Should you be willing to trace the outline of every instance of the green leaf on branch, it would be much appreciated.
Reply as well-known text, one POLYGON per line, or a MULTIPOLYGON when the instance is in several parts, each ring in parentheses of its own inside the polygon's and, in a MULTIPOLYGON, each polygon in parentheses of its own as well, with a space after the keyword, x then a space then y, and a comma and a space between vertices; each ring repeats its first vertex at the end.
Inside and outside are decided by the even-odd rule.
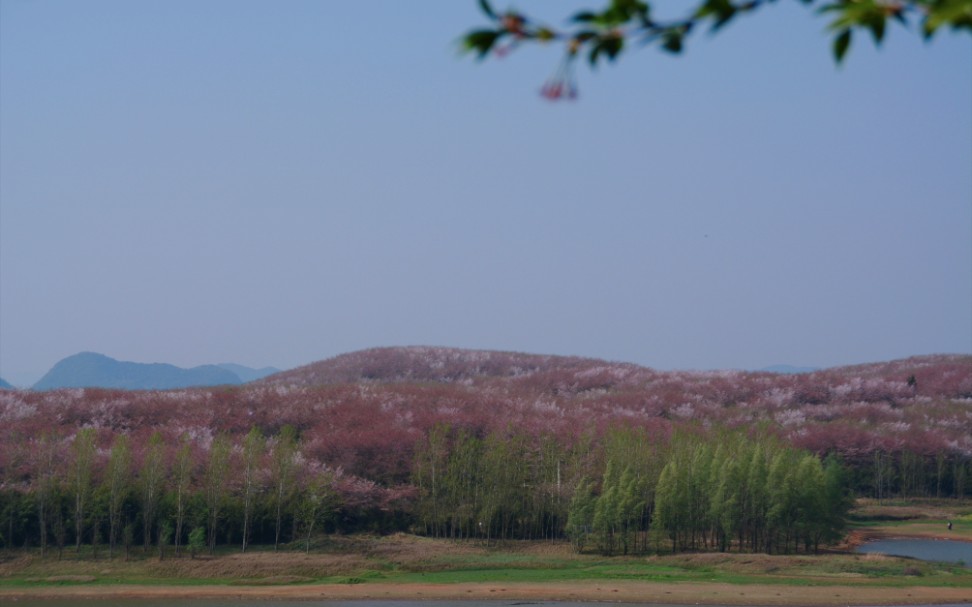
POLYGON ((463 48, 464 52, 468 52, 475 51, 479 59, 484 58, 489 52, 499 38, 505 32, 493 30, 476 30, 467 34, 463 40, 463 48))
POLYGON ((603 43, 605 52, 610 60, 614 60, 619 55, 623 48, 624 44, 624 38, 620 36, 608 36, 603 43))
POLYGON ((878 16, 874 16, 868 19, 866 26, 871 32, 875 42, 878 46, 882 41, 884 36, 886 19, 883 15, 878 16))
POLYGON ((839 65, 841 63, 849 48, 852 37, 852 32, 849 28, 841 32, 834 40, 833 45, 833 53, 836 61, 839 65))
MULTIPOLYGON (((631 40, 646 44, 656 44, 669 53, 681 54, 693 29, 704 26, 711 32, 717 32, 741 15, 752 13, 778 0, 690 0, 687 18, 656 23, 650 16, 651 0, 603 0, 600 10, 579 10, 570 17, 570 24, 563 29, 543 27, 516 12, 497 13, 492 6, 493 0, 477 0, 482 12, 495 22, 494 28, 469 32, 462 41, 465 52, 474 51, 481 60, 500 44, 503 36, 512 36, 517 44, 522 41, 544 42, 559 41, 565 44, 568 57, 573 58, 582 51, 593 68, 603 59, 615 61, 631 40)), ((868 32, 877 45, 881 45, 892 19, 907 27, 911 21, 920 21, 923 36, 930 39, 941 27, 972 32, 972 0, 799 0, 802 4, 818 7, 816 12, 828 15, 827 29, 832 35, 832 53, 838 65, 842 63, 850 47, 854 31, 868 32)))
POLYGON ((681 53, 683 46, 683 34, 679 31, 670 31, 663 35, 662 48, 671 53, 676 54, 681 53))
POLYGON ((624 43, 624 37, 612 34, 593 38, 595 41, 592 46, 588 59, 591 66, 596 66, 597 62, 601 55, 605 55, 610 61, 614 61, 623 49, 624 43))
POLYGON ((962 29, 972 30, 972 0, 942 0, 937 2, 929 9, 923 24, 923 32, 926 38, 930 38, 940 27, 948 25, 957 30, 962 29))
POLYGON ((487 0, 479 0, 479 5, 481 9, 486 15, 492 19, 498 19, 497 15, 487 0))
POLYGON ((708 0, 695 12, 695 19, 713 18, 713 24, 711 30, 714 32, 720 29, 736 16, 738 9, 730 0, 708 0))

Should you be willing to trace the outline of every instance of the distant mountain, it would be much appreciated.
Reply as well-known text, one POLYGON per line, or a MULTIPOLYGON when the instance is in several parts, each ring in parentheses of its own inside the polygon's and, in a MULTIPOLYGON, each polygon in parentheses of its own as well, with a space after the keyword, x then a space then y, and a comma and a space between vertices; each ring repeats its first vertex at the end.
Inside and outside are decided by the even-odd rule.
POLYGON ((222 363, 215 366, 217 366, 235 374, 244 383, 254 381, 281 372, 281 370, 274 367, 265 367, 256 369, 233 363, 222 363))
POLYGON ((0 389, 15 389, 15 387, 7 382, 1 378, 0 379, 0 389))
POLYGON ((819 368, 811 367, 800 367, 782 364, 780 365, 775 365, 766 367, 758 370, 760 371, 781 374, 792 374, 811 373, 820 370, 819 368))
POLYGON ((98 387, 137 390, 170 389, 200 386, 239 384, 243 381, 233 372, 215 365, 206 365, 185 369, 168 364, 154 363, 150 364, 119 361, 98 353, 85 352, 64 358, 33 386, 34 391, 73 387, 98 387))

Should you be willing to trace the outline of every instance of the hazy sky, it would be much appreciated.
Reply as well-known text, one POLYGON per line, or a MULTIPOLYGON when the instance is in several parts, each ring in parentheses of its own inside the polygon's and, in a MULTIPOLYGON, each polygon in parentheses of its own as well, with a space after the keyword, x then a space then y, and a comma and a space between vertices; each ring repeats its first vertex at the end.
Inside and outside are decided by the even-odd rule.
MULTIPOLYGON (((680 59, 649 48, 631 53, 615 66, 579 71, 581 97, 574 103, 550 104, 537 91, 560 61, 560 48, 529 48, 480 64, 455 52, 459 35, 484 23, 473 0, 269 1, 228 0, 0 1, 0 377, 27 386, 63 357, 88 349, 124 360, 192 365, 221 362, 286 368, 371 346, 423 344, 601 357, 662 368, 755 368, 778 363, 826 366, 972 349, 972 37, 945 32, 929 44, 895 26, 881 50, 858 38, 843 69, 833 66, 824 20, 796 1, 780 2, 714 36, 696 36, 680 59)), ((602 2, 520 1, 518 6, 559 26, 574 6, 600 7, 602 2)))

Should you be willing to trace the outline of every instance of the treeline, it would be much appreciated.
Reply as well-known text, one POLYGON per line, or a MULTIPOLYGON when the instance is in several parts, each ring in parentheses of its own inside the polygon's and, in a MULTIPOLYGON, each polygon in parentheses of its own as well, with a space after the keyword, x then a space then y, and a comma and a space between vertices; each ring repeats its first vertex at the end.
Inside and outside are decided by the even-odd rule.
POLYGON ((160 555, 215 551, 218 545, 235 545, 245 551, 253 544, 309 550, 318 531, 406 531, 460 540, 569 539, 580 549, 619 554, 691 550, 810 552, 841 537, 852 492, 877 497, 967 494, 968 460, 957 454, 877 451, 852 460, 826 457, 796 448, 768 426, 732 431, 685 424, 679 427, 624 425, 567 434, 508 424, 502 429, 440 421, 402 446, 405 475, 385 484, 363 476, 370 462, 379 478, 381 450, 357 454, 354 474, 331 462, 324 442, 288 425, 269 431, 255 427, 232 434, 143 432, 131 435, 86 427, 66 436, 47 431, 32 437, 8 434, 0 465, 0 545, 8 548, 30 546, 116 556, 140 548, 160 555))
POLYGON ((416 510, 426 533, 434 536, 525 539, 569 537, 578 549, 593 548, 604 554, 652 552, 662 550, 737 550, 775 552, 813 551, 842 537, 852 500, 847 474, 835 457, 822 461, 816 455, 786 446, 768 435, 754 437, 739 433, 722 433, 710 438, 681 432, 664 439, 637 428, 609 430, 598 449, 592 441, 581 441, 572 450, 548 438, 532 444, 514 432, 478 437, 469 432, 438 425, 418 453, 415 479, 422 493, 416 510))
POLYGON ((101 550, 110 558, 139 546, 147 553, 153 546, 163 559, 169 550, 176 555, 206 551, 213 554, 220 543, 238 543, 244 552, 251 543, 273 544, 300 543, 308 549, 313 532, 332 520, 339 507, 335 472, 302 457, 295 429, 286 425, 275 437, 265 437, 256 427, 235 443, 224 434, 201 443, 184 436, 175 444, 166 444, 159 432, 152 434, 145 445, 133 445, 127 435, 116 435, 107 452, 98 448, 96 431, 90 428, 80 429, 69 442, 48 433, 29 443, 33 477, 19 484, 8 480, 0 494, 0 512, 5 523, 0 531, 0 540, 5 547, 39 546, 43 555, 55 547, 59 557, 68 546, 80 554, 84 545, 97 557, 101 550))
POLYGON ((921 497, 948 498, 953 497, 960 498, 972 495, 972 456, 943 450, 921 453, 906 449, 890 450, 880 449, 871 453, 861 454, 848 460, 847 464, 853 475, 853 484, 859 494, 869 496, 879 500, 898 497, 906 498, 921 497))
POLYGON ((592 439, 588 438, 570 446, 550 435, 542 435, 535 440, 524 433, 512 431, 494 432, 482 437, 467 429, 440 424, 431 429, 416 451, 413 479, 421 494, 414 508, 420 531, 434 537, 448 537, 456 539, 479 538, 488 542, 494 539, 551 539, 563 537, 573 479, 586 468, 594 465, 592 439))
POLYGON ((616 535, 626 550, 631 537, 643 532, 658 539, 669 539, 672 550, 742 550, 771 552, 817 551, 820 545, 832 543, 842 537, 848 511, 854 502, 842 466, 834 457, 822 462, 817 456, 782 444, 772 436, 754 439, 740 434, 729 434, 716 443, 693 437, 677 437, 657 479, 642 479, 619 461, 613 475, 604 475, 610 489, 594 502, 593 526, 600 536, 600 544, 611 552, 616 535), (641 506, 633 490, 640 486, 648 486, 655 480, 654 505, 641 506), (637 517, 639 507, 647 513, 637 517))

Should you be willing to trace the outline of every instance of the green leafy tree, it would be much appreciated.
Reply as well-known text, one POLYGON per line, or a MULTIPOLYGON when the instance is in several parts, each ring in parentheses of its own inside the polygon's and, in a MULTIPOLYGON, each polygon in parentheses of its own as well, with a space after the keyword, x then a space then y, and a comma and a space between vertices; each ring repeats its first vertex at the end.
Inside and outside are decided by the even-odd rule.
POLYGON ((799 498, 797 472, 798 463, 794 459, 793 454, 787 451, 780 450, 774 456, 766 482, 766 493, 768 497, 768 507, 766 514, 768 529, 766 536, 766 551, 770 552, 782 540, 782 551, 787 553, 789 543, 795 531, 794 526, 798 520, 797 511, 799 504, 799 498))
POLYGON ((210 553, 214 555, 216 546, 218 526, 227 492, 227 476, 230 464, 231 446, 229 441, 224 435, 219 435, 213 441, 210 449, 205 476, 205 496, 208 519, 208 545, 210 553))
POLYGON ((70 515, 66 515, 66 511, 70 508, 69 501, 71 498, 65 485, 59 484, 55 489, 53 497, 53 507, 52 511, 53 517, 53 531, 55 540, 58 550, 58 560, 62 559, 67 537, 67 519, 70 515))
POLYGON ((242 552, 246 551, 251 530, 255 498, 260 488, 260 480, 259 475, 261 468, 262 460, 265 450, 266 440, 258 428, 253 427, 243 440, 243 448, 242 452, 243 462, 243 488, 243 518, 242 541, 242 552))
POLYGON ((104 479, 104 484, 107 495, 108 503, 109 535, 109 558, 113 558, 122 528, 121 524, 122 510, 125 498, 130 490, 132 461, 130 441, 126 435, 120 433, 115 439, 112 445, 107 468, 104 479))
MULTIPOLYGON (((6 533, 1 535, 5 548, 12 548, 15 543, 15 524, 20 530, 27 525, 17 525, 23 514, 23 507, 26 501, 26 496, 20 492, 7 490, 2 492, 2 511, 6 529, 6 533)), ((27 450, 25 438, 22 434, 16 433, 10 438, 8 443, 9 453, 6 465, 0 467, 0 486, 10 488, 16 481, 19 469, 27 460, 27 450)))
POLYGON ((192 480, 193 464, 190 442, 183 436, 180 440, 181 444, 175 455, 172 471, 172 480, 174 493, 175 511, 175 524, 174 535, 175 552, 178 557, 181 552, 181 546, 183 534, 183 528, 188 508, 190 494, 189 493, 192 480))
POLYGON ((38 515, 38 525, 40 538, 41 555, 45 557, 48 546, 48 533, 54 520, 55 513, 59 517, 57 498, 62 480, 58 465, 60 452, 59 447, 59 439, 56 435, 49 433, 44 433, 36 444, 36 455, 35 480, 32 486, 38 515))
POLYGON ((608 463, 612 463, 622 474, 617 480, 620 491, 618 508, 621 546, 624 551, 644 551, 648 549, 649 528, 655 500, 654 495, 661 468, 665 462, 657 451, 657 446, 643 429, 624 427, 610 429, 605 438, 605 456, 608 463), (639 545, 639 537, 643 539, 639 545))
POLYGON ((194 559, 196 555, 206 549, 206 529, 201 526, 193 528, 188 537, 188 543, 190 551, 190 558, 194 559))
POLYGON ((72 459, 71 466, 71 489, 73 493, 75 505, 74 509, 76 552, 80 553, 81 545, 84 533, 86 509, 92 492, 92 479, 94 460, 96 449, 95 439, 96 437, 94 428, 83 428, 76 433, 71 448, 72 459))
MULTIPOLYGON (((487 543, 493 538, 506 539, 512 536, 519 524, 523 522, 530 494, 537 489, 529 483, 528 469, 523 463, 529 461, 526 438, 522 435, 510 430, 506 433, 494 432, 487 436, 483 443, 483 454, 481 462, 481 488, 483 496, 479 516, 487 543)), ((522 527, 518 530, 524 536, 522 527)))
POLYGON ((619 537, 623 554, 627 554, 635 548, 637 535, 640 530, 640 523, 641 515, 644 510, 644 493, 641 489, 638 475, 634 472, 634 466, 627 466, 620 477, 618 485, 618 493, 617 516, 620 529, 619 537))
POLYGON ((482 454, 482 441, 470 432, 463 429, 455 433, 445 470, 444 485, 444 500, 450 514, 449 532, 451 536, 460 538, 473 536, 478 530, 477 517, 481 504, 481 493, 479 485, 481 472, 480 465, 482 454))
POLYGON ((162 561, 165 557, 165 547, 170 543, 171 543, 174 531, 172 524, 166 520, 161 523, 159 528, 158 537, 159 560, 162 561))
POLYGON ((139 473, 139 491, 141 499, 143 526, 143 542, 144 550, 148 550, 151 544, 152 530, 155 524, 158 505, 163 491, 167 473, 165 458, 165 446, 160 432, 154 432, 150 438, 139 473))
POLYGON ((131 556, 131 550, 134 544, 135 538, 135 528, 133 523, 129 522, 125 526, 123 530, 123 543, 125 551, 125 561, 129 560, 131 556))
POLYGON ((570 504, 566 528, 566 533, 576 551, 581 552, 584 548, 593 525, 594 514, 597 498, 594 494, 591 482, 583 477, 576 487, 570 504))
POLYGON ((796 473, 797 513, 796 530, 797 534, 794 547, 797 551, 802 543, 804 552, 809 552, 819 544, 819 538, 824 532, 828 520, 826 515, 828 494, 825 489, 825 480, 823 466, 818 458, 810 454, 805 454, 800 460, 796 473))
POLYGON ((416 449, 413 477, 421 492, 420 515, 425 522, 426 531, 434 537, 438 537, 444 533, 444 518, 445 485, 443 481, 446 471, 449 454, 448 436, 451 428, 445 424, 437 424, 430 429, 425 441, 416 449))
POLYGON ((592 530, 596 537, 600 551, 604 554, 611 555, 615 549, 615 542, 621 526, 621 506, 622 498, 621 477, 614 462, 608 461, 602 481, 601 495, 595 503, 592 524, 592 530))
POLYGON ((333 488, 333 474, 326 470, 313 474, 304 484, 298 495, 296 512, 295 512, 297 527, 302 531, 305 547, 305 552, 309 552, 311 539, 318 524, 327 522, 333 515, 337 508, 337 494, 333 488))
POLYGON ((709 515, 714 527, 715 539, 720 551, 727 551, 730 547, 730 542, 739 529, 742 516, 740 510, 740 491, 743 481, 739 459, 725 454, 720 454, 716 461, 721 461, 721 465, 713 465, 712 470, 713 477, 710 484, 714 489, 710 505, 710 511, 709 515))
POLYGON ((741 489, 743 502, 741 511, 742 519, 739 535, 740 545, 748 535, 751 551, 759 550, 766 533, 767 515, 770 506, 767 481, 770 471, 768 460, 771 456, 767 454, 768 446, 761 441, 756 443, 747 458, 746 479, 741 489))
POLYGON ((683 498, 682 483, 680 477, 681 472, 673 459, 663 468, 659 478, 655 496, 655 529, 660 536, 663 532, 671 542, 672 552, 676 552, 678 547, 679 532, 682 527, 682 514, 685 510, 686 504, 683 498))
POLYGON ((285 425, 280 431, 274 444, 271 462, 271 471, 273 487, 273 497, 275 513, 275 536, 274 549, 278 551, 281 538, 283 516, 291 497, 296 466, 297 446, 296 430, 291 425, 285 425))
POLYGON ((854 500, 847 471, 835 455, 830 455, 823 463, 823 492, 825 496, 822 514, 824 518, 818 535, 815 539, 814 550, 819 549, 819 543, 833 543, 840 539, 846 530, 848 513, 854 505, 854 500))
POLYGON ((700 544, 705 545, 710 531, 710 501, 712 490, 710 486, 713 451, 709 443, 701 441, 695 444, 690 460, 689 485, 689 509, 690 544, 693 549, 698 549, 700 544))
MULTIPOLYGON (((614 61, 631 47, 655 46, 669 53, 678 54, 683 51, 692 35, 702 30, 717 32, 741 16, 758 12, 778 0, 692 0, 682 17, 664 18, 655 15, 651 2, 639 0, 611 0, 599 10, 583 10, 570 17, 571 26, 561 29, 546 25, 534 18, 512 10, 496 11, 488 0, 479 0, 479 6, 492 25, 468 32, 462 39, 463 50, 476 54, 481 60, 492 53, 503 55, 523 44, 533 42, 545 44, 560 43, 565 47, 564 59, 554 76, 542 87, 541 94, 550 99, 568 99, 576 97, 577 90, 573 75, 576 58, 585 56, 592 67, 604 61, 614 61)), ((833 34, 832 51, 837 63, 843 61, 857 32, 868 33, 879 46, 884 39, 889 24, 896 23, 906 28, 917 21, 921 35, 928 39, 944 28, 972 32, 972 0, 798 0, 830 18, 828 29, 833 34)))

